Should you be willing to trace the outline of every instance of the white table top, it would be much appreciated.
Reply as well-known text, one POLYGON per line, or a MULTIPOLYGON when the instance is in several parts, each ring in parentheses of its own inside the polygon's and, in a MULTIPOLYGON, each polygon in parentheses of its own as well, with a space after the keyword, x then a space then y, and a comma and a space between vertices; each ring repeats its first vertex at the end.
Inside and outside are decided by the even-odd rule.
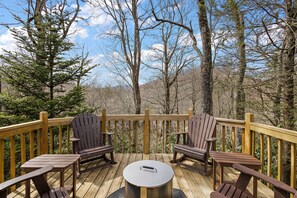
POLYGON ((126 167, 125 168, 123 172, 123 176, 126 181, 136 186, 141 187, 145 187, 149 188, 162 186, 163 185, 169 182, 173 178, 174 174, 173 169, 168 165, 164 163, 158 161, 150 160, 142 160, 130 164, 126 167))

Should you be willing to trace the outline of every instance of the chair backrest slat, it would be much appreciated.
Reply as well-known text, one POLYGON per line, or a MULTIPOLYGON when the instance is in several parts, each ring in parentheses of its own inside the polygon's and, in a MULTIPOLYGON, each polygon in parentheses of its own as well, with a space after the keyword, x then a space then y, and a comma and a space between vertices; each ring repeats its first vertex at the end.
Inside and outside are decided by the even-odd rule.
POLYGON ((216 120, 211 116, 207 114, 205 114, 201 113, 203 114, 198 114, 194 116, 190 119, 190 129, 188 135, 188 146, 193 147, 195 147, 201 149, 206 149, 207 143, 205 140, 210 138, 213 137, 214 132, 216 124, 216 120))
POLYGON ((96 147, 101 146, 101 131, 100 118, 97 116, 90 113, 86 113, 75 116, 71 123, 73 130, 73 134, 75 138, 79 138, 80 140, 78 143, 77 149, 79 150, 83 150, 96 147))

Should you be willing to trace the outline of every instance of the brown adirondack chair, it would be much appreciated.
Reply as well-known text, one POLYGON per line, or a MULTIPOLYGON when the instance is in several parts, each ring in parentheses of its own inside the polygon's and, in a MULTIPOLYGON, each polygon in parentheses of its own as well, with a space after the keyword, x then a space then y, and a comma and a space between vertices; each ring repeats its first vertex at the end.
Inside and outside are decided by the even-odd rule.
POLYGON ((260 173, 252 169, 251 169, 239 164, 233 164, 233 167, 241 172, 238 179, 235 184, 235 185, 225 183, 221 184, 217 190, 211 193, 210 197, 213 198, 248 198, 253 197, 250 193, 246 191, 247 186, 252 176, 253 177, 265 181, 273 185, 274 187, 274 197, 277 198, 284 198, 289 197, 290 194, 292 194, 294 198, 297 198, 297 191, 293 188, 284 183, 273 178, 260 173))
POLYGON ((190 168, 195 168, 181 162, 187 158, 190 158, 204 163, 204 168, 202 171, 198 169, 202 174, 206 175, 211 173, 211 170, 208 171, 208 166, 209 152, 212 147, 212 143, 217 139, 213 137, 216 125, 216 120, 211 115, 205 114, 197 114, 190 119, 189 124, 189 129, 188 133, 177 133, 177 141, 174 147, 174 154, 173 159, 171 162, 186 166, 190 168), (184 140, 186 135, 187 135, 186 141, 184 141, 184 144, 179 144, 180 139, 180 135, 184 135, 184 140), (177 159, 177 153, 183 154, 181 158, 177 159))
POLYGON ((113 153, 114 149, 111 142, 111 137, 112 133, 106 132, 103 134, 108 136, 108 145, 103 145, 101 129, 101 121, 99 117, 90 113, 83 113, 85 114, 80 114, 74 117, 74 118, 71 122, 74 137, 70 139, 73 143, 73 153, 80 154, 80 157, 78 165, 78 170, 80 174, 84 172, 93 170, 102 166, 115 164, 114 157, 113 153), (95 160, 100 159, 98 158, 103 158, 106 162, 106 163, 95 166, 81 170, 81 164, 95 160), (106 158, 106 154, 110 153, 110 159, 106 158))
POLYGON ((0 197, 2 198, 6 198, 7 196, 7 189, 12 186, 24 181, 32 179, 33 182, 40 197, 45 198, 60 198, 64 197, 68 198, 70 197, 66 189, 61 187, 59 188, 51 189, 48 184, 44 175, 52 170, 53 166, 49 165, 51 166, 46 166, 40 169, 31 172, 26 174, 19 177, 17 177, 7 181, 0 184, 0 197))

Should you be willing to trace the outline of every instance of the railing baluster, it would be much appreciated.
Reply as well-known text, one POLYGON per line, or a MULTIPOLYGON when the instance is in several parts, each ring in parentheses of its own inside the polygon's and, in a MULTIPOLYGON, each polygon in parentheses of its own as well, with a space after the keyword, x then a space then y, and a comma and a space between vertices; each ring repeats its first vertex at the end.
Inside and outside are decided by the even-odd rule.
POLYGON ((291 168, 290 179, 291 187, 295 189, 296 185, 296 145, 295 143, 291 143, 291 168))
POLYGON ((49 137, 50 141, 50 154, 53 154, 53 141, 54 143, 53 138, 53 127, 50 127, 49 132, 50 130, 50 139, 49 137))
POLYGON ((70 127, 71 126, 67 125, 67 130, 66 128, 67 132, 67 153, 71 153, 70 150, 70 127))
MULTIPOLYGON (((15 155, 16 151, 15 146, 15 136, 11 136, 10 139, 10 179, 11 179, 15 178, 16 172, 15 155)), ((10 188, 12 192, 13 191, 16 189, 15 185, 10 188)))
POLYGON ((128 124, 128 143, 129 151, 130 155, 132 152, 132 148, 131 144, 132 140, 132 136, 131 129, 132 129, 131 125, 131 121, 129 121, 128 124))
POLYGON ((235 127, 232 127, 231 131, 232 145, 232 152, 235 152, 235 141, 236 143, 235 134, 235 127))
POLYGON ((107 127, 107 131, 110 132, 111 130, 111 123, 109 119, 107 127))
POLYGON ((42 150, 41 145, 41 136, 42 130, 40 129, 38 130, 37 131, 37 154, 38 156, 41 155, 41 148, 42 150))
POLYGON ((62 152, 62 148, 63 144, 62 143, 63 139, 62 128, 63 127, 59 126, 59 151, 60 155, 62 152))
POLYGON ((222 149, 224 153, 226 149, 225 150, 226 144, 226 134, 225 130, 226 132, 225 126, 222 126, 222 141, 221 139, 222 143, 222 149))
POLYGON ((4 146, 4 139, 0 139, 0 183, 4 182, 4 157, 5 153, 4 146))
POLYGON ((168 142, 169 147, 168 151, 169 149, 169 153, 172 153, 173 149, 173 142, 171 141, 172 129, 172 122, 170 119, 169 124, 169 131, 168 138, 170 142, 168 142))
POLYGON ((158 122, 156 119, 155 123, 156 127, 156 130, 155 135, 156 133, 155 146, 156 146, 155 149, 155 153, 158 153, 158 140, 159 142, 158 138, 159 134, 158 131, 159 133, 158 129, 159 131, 158 126, 158 122))
POLYGON ((163 119, 162 124, 162 153, 164 153, 165 149, 165 140, 166 142, 165 137, 166 137, 165 130, 165 122, 163 119))
POLYGON ((259 138, 260 138, 259 142, 260 140, 260 160, 262 164, 260 171, 262 173, 265 171, 263 170, 264 164, 264 135, 262 134, 261 133, 259 138))
POLYGON ((246 129, 242 128, 242 153, 245 153, 245 130, 246 129))
POLYGON ((283 141, 280 139, 278 139, 278 180, 282 181, 282 175, 283 167, 282 163, 283 151, 283 141))
POLYGON ((123 119, 122 124, 122 153, 124 153, 124 148, 125 150, 124 143, 124 129, 125 131, 124 126, 125 128, 124 124, 125 124, 123 119))
POLYGON ((35 145, 34 140, 34 131, 30 131, 30 135, 29 139, 30 143, 30 159, 34 158, 35 154, 34 153, 34 143, 35 145))
POLYGON ((113 142, 114 140, 113 144, 115 153, 117 153, 117 125, 118 121, 115 121, 114 125, 114 129, 113 142))
POLYGON ((138 153, 139 152, 138 148, 139 150, 138 140, 139 142, 139 123, 137 120, 136 125, 135 131, 136 129, 135 133, 136 137, 135 138, 135 152, 138 153))
POLYGON ((253 131, 251 131, 252 141, 252 156, 255 156, 255 143, 256 139, 255 136, 255 132, 253 131))
MULTIPOLYGON (((216 150, 217 145, 217 141, 214 141, 213 145, 212 143, 212 148, 215 152, 217 149, 216 150)), ((216 124, 215 129, 213 135, 213 137, 217 138, 217 126, 216 124)), ((185 138, 185 135, 183 135, 183 138, 185 138)), ((185 145, 185 141, 184 139, 184 143, 185 145)))
POLYGON ((144 126, 143 145, 144 154, 149 154, 150 152, 150 116, 149 109, 145 109, 144 126))
MULTIPOLYGON (((267 175, 270 176, 271 176, 272 171, 271 168, 272 150, 271 152, 271 149, 272 148, 271 145, 272 145, 271 142, 271 136, 267 136, 267 175)), ((270 186, 272 185, 268 184, 269 187, 272 187, 270 186)))
POLYGON ((26 161, 26 135, 27 134, 23 133, 21 135, 21 164, 24 164, 26 161))

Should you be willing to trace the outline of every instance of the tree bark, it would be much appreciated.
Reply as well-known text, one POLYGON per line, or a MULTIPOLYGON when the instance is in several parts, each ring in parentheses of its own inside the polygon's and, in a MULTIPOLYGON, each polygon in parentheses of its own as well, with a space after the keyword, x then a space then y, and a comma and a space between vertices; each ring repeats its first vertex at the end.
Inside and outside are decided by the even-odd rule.
POLYGON ((236 88, 236 119, 240 119, 242 120, 244 119, 245 109, 245 99, 244 82, 246 67, 246 57, 245 40, 244 29, 245 31, 244 20, 244 15, 240 10, 235 0, 229 0, 229 3, 231 10, 232 17, 235 24, 235 30, 237 42, 237 46, 239 55, 239 57, 238 76, 236 88))
POLYGON ((134 101, 135 107, 135 112, 136 114, 140 114, 141 112, 141 100, 139 82, 139 76, 141 60, 141 43, 140 39, 138 18, 137 5, 137 0, 132 0, 132 13, 134 24, 134 55, 133 59, 134 57, 133 63, 134 61, 133 72, 133 80, 132 78, 133 84, 134 101))
POLYGON ((199 25, 202 43, 203 56, 201 62, 201 75, 202 79, 201 80, 202 102, 202 112, 204 113, 211 114, 213 113, 212 94, 212 73, 213 68, 212 63, 211 39, 211 33, 208 24, 207 16, 206 5, 204 0, 197 0, 198 7, 199 25))
MULTIPOLYGON (((285 128, 290 129, 294 129, 294 71, 295 61, 294 61, 296 46, 296 41, 295 34, 297 33, 297 29, 295 23, 297 11, 297 7, 295 7, 296 2, 293 0, 286 0, 287 13, 286 20, 287 25, 286 28, 286 58, 284 68, 284 101, 285 105, 284 114, 284 120, 285 128)), ((284 155, 283 166, 284 170, 283 179, 285 183, 289 184, 290 182, 290 145, 287 141, 284 146, 284 155)))
MULTIPOLYGON (((236 35, 237 45, 239 56, 238 76, 236 86, 236 104, 235 102, 236 108, 235 106, 236 112, 236 119, 244 120, 245 116, 245 97, 244 82, 246 67, 246 57, 245 40, 244 29, 245 31, 244 20, 244 15, 240 10, 240 9, 235 1, 236 0, 229 0, 229 4, 231 9, 231 13, 233 20, 235 24, 235 31, 236 35)), ((242 130, 239 130, 236 134, 237 138, 236 136, 237 145, 241 145, 242 135, 242 130)))

